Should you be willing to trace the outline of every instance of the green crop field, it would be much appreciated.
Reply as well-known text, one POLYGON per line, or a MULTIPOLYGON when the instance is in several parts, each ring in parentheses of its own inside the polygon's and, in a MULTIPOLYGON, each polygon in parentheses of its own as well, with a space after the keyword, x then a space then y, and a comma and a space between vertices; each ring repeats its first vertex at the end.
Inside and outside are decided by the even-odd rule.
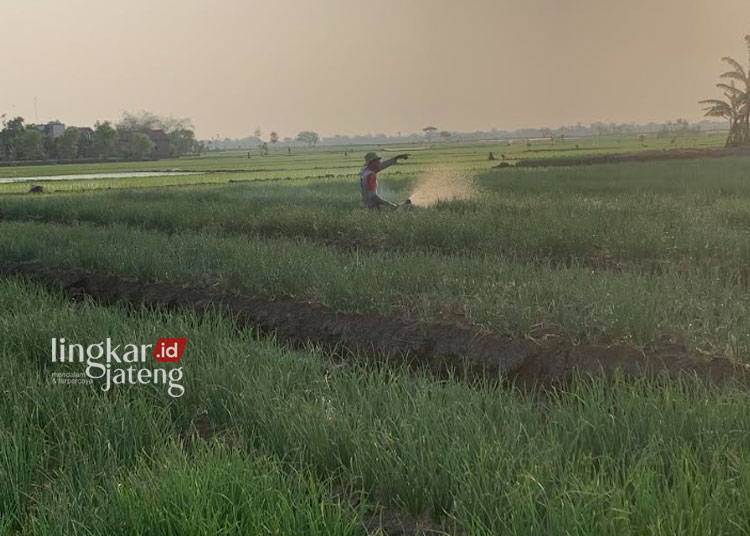
MULTIPOLYGON (((725 134, 713 133, 678 140, 630 137, 462 143, 399 147, 324 147, 260 156, 237 151, 168 161, 0 168, 0 178, 33 178, 46 192, 27 195, 27 182, 0 184, 0 270, 13 266, 0 281, 0 534, 238 534, 383 534, 748 534, 750 497, 750 397, 741 373, 750 362, 750 156, 622 163, 574 167, 494 168, 488 151, 512 164, 528 159, 721 146, 725 134), (500 379, 441 373, 341 346, 333 336, 387 324, 470 331, 474 338, 513 341, 537 356, 565 364, 583 348, 596 353, 605 375, 576 371, 556 378, 554 366, 538 385, 518 381, 513 370, 500 379), (147 343, 162 337, 186 337, 180 397, 154 381, 130 385, 60 384, 58 374, 82 372, 86 363, 52 363, 52 339, 76 343, 147 343), (383 198, 414 203, 394 210, 369 211, 360 206, 357 174, 364 151, 373 149, 388 155, 409 152, 412 158, 378 175, 383 198), (236 308, 205 307, 205 292, 223 293, 228 304, 294 303, 276 322, 278 332, 244 321, 236 308), (39 181, 43 176, 174 169, 196 172, 179 176, 39 181), (636 373, 621 360, 632 352, 658 367, 706 363, 680 376, 636 373), (289 333, 304 333, 318 311, 338 313, 336 325, 315 324, 326 344, 303 344, 289 333), (737 382, 707 383, 705 368, 722 361, 737 370, 737 382), (78 284, 92 273, 113 286, 78 284), (150 292, 171 307, 140 302, 150 292), (176 290, 196 307, 177 308, 176 290), (54 284, 39 275, 41 268, 59 274, 54 284)), ((171 365, 149 361, 150 374, 171 365)))

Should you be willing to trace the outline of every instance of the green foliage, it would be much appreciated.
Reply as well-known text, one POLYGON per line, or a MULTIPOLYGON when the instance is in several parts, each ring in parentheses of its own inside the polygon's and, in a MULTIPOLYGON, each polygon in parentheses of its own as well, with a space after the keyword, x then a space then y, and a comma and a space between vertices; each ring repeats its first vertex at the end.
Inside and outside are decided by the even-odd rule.
POLYGON ((24 119, 21 117, 16 117, 10 120, 6 121, 3 115, 3 128, 0 132, 0 151, 5 160, 16 160, 18 157, 18 153, 23 137, 25 131, 23 123, 24 119))
MULTIPOLYGON (((293 353, 223 317, 105 306, 75 301, 7 277, 0 291, 0 534, 363 534, 368 503, 427 519, 450 535, 454 522, 468 534, 729 534, 750 532, 747 514, 750 503, 750 398, 745 387, 708 388, 692 381, 576 381, 564 389, 538 393, 436 378, 417 372, 337 360, 314 349, 293 353), (62 336, 84 344, 106 339, 149 343, 163 336, 187 336, 184 398, 172 399, 157 385, 101 390, 50 384, 49 339, 62 336), (365 506, 353 507, 351 497, 361 497, 365 506)), ((313 148, 248 161, 245 151, 167 161, 0 168, 5 177, 170 168, 235 170, 229 173, 166 177, 46 182, 44 196, 0 195, 0 257, 113 272, 125 276, 218 286, 248 293, 285 294, 347 311, 472 324, 497 334, 546 340, 654 346, 671 343, 748 362, 750 331, 747 266, 750 262, 748 157, 548 169, 489 169, 487 150, 513 161, 527 153, 525 144, 491 144, 451 144, 448 150, 411 148, 414 157, 379 177, 392 199, 403 199, 437 170, 473 187, 474 197, 409 211, 366 211, 359 207, 355 178, 361 158, 313 148), (83 187, 103 191, 66 195, 83 187)), ((629 150, 642 146, 637 137, 575 139, 580 155, 629 150)), ((575 145, 536 140, 531 148, 549 156, 565 156, 575 145)), ((722 133, 680 138, 679 146, 716 146, 724 142, 722 133)), ((1 185, 3 193, 26 191, 27 183, 1 185)), ((655 149, 669 148, 670 140, 648 138, 655 149)))
POLYGON ((138 132, 132 134, 132 137, 130 143, 130 151, 131 157, 137 160, 141 160, 147 158, 152 155, 156 147, 153 141, 145 134, 138 132))
MULTIPOLYGON (((750 146, 750 63, 746 68, 738 61, 730 57, 725 57, 721 60, 730 66, 731 70, 722 74, 720 78, 730 80, 730 85, 722 82, 715 85, 724 93, 725 100, 717 99, 709 99, 698 102, 704 106, 705 115, 711 117, 721 117, 728 120, 730 124, 730 129, 726 144, 728 146, 750 146), (741 87, 736 87, 738 82, 741 87)), ((745 40, 750 58, 750 35, 746 35, 745 40)))
POLYGON ((297 134, 296 140, 305 143, 310 147, 316 145, 319 141, 319 136, 316 132, 310 131, 302 131, 297 134))
POLYGON ((43 135, 43 147, 45 158, 49 159, 58 158, 57 147, 54 138, 50 135, 43 135))
MULTIPOLYGON (((750 328, 745 321, 747 269, 750 259, 745 206, 750 198, 746 157, 563 168, 489 170, 483 146, 456 144, 447 152, 425 149, 380 177, 390 199, 402 200, 438 169, 475 190, 472 199, 440 203, 428 210, 385 212, 362 211, 355 187, 359 160, 339 152, 301 149, 292 156, 271 154, 261 163, 237 153, 179 160, 184 168, 241 169, 252 166, 258 171, 169 177, 46 182, 45 191, 130 187, 131 191, 114 190, 92 194, 0 197, 4 217, 2 254, 89 266, 135 275, 211 284, 218 281, 251 292, 281 292, 319 299, 337 308, 433 319, 462 319, 495 332, 518 337, 561 336, 573 341, 651 345, 678 343, 697 350, 731 355, 745 361, 750 353, 750 328), (290 179, 267 182, 225 184, 238 180, 290 179), (11 224, 12 219, 40 221, 36 224, 11 224), (179 188, 135 188, 179 184, 179 188)), ((66 167, 66 172, 173 167, 176 161, 66 167)), ((583 152, 611 151, 614 139, 579 140, 583 152)), ((681 139, 680 144, 722 144, 721 133, 681 139)), ((522 145, 489 147, 513 160, 526 151, 522 145)), ((534 146, 558 156, 573 148, 541 142, 534 146)), ((613 146, 627 148, 640 143, 635 135, 613 146)), ((28 185, 12 184, 6 191, 27 191, 28 185)), ((666 147, 668 140, 648 139, 649 145, 666 147)), ((53 167, 34 167, 35 173, 55 172, 53 167)))
POLYGON ((170 152, 172 156, 178 157, 195 151, 197 142, 196 142, 193 131, 188 129, 178 129, 169 133, 170 147, 170 152))
POLYGON ((79 130, 78 145, 78 156, 81 158, 94 158, 95 156, 94 136, 92 132, 87 129, 85 130, 79 130))
POLYGON ((93 151, 96 157, 103 158, 110 158, 117 155, 117 132, 108 121, 103 122, 97 122, 94 127, 93 146, 93 151))
POLYGON ((450 534, 453 522, 472 535, 516 534, 591 535, 649 534, 656 526, 664 534, 732 534, 749 532, 747 512, 750 507, 750 395, 742 387, 708 388, 696 382, 582 381, 544 396, 497 386, 470 386, 450 378, 440 381, 422 374, 334 361, 317 351, 291 352, 238 329, 229 318, 97 306, 89 302, 73 302, 15 280, 0 282, 0 323, 4 335, 0 343, 0 463, 0 532, 6 534, 73 534, 85 527, 85 534, 364 534, 365 508, 353 506, 348 497, 427 519, 450 534), (70 341, 90 342, 104 340, 150 342, 167 334, 185 334, 189 340, 183 359, 187 391, 181 399, 172 399, 153 386, 120 387, 104 394, 94 386, 52 385, 49 340, 64 334, 70 341))
POLYGON ((180 130, 191 130, 194 128, 191 120, 187 118, 175 118, 171 116, 161 116, 147 111, 133 112, 124 111, 121 119, 117 124, 117 129, 126 130, 160 129, 168 133, 180 130))
POLYGON ((66 128, 62 134, 55 139, 56 151, 59 158, 69 160, 75 159, 78 154, 79 134, 77 128, 66 128))
POLYGON ((45 157, 44 146, 44 136, 40 131, 35 128, 26 128, 21 137, 18 150, 18 156, 25 160, 41 160, 45 157))

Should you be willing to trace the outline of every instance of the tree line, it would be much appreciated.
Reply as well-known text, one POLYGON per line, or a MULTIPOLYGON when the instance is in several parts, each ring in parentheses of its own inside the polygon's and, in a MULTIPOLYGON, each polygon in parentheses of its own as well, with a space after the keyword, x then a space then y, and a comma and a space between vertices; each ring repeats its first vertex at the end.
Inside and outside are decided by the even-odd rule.
POLYGON ((93 128, 83 128, 69 127, 56 137, 52 132, 45 132, 41 126, 25 124, 23 116, 7 119, 5 115, 0 115, 0 161, 30 161, 121 158, 138 160, 151 157, 156 149, 155 144, 147 134, 137 131, 162 129, 168 137, 170 156, 179 156, 203 151, 203 145, 195 139, 192 122, 188 119, 163 118, 148 112, 135 113, 125 112, 121 120, 113 125, 110 121, 96 122, 93 128))

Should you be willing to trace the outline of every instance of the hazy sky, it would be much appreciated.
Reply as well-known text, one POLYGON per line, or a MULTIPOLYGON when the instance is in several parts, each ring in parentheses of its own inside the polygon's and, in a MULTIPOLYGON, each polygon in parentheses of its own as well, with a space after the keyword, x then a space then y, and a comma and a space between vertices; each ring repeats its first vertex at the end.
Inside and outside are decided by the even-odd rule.
POLYGON ((639 122, 702 118, 696 100, 721 95, 713 86, 723 68, 719 58, 729 54, 746 63, 743 35, 750 32, 750 0, 735 0, 299 0, 0 0, 0 111, 35 121, 34 97, 38 98, 39 121, 58 119, 67 124, 86 126, 98 119, 118 120, 123 110, 144 110, 193 119, 199 137, 243 137, 259 126, 265 131, 277 130, 283 138, 306 128, 331 134, 416 132, 428 124, 450 130, 555 126, 598 121, 639 122))

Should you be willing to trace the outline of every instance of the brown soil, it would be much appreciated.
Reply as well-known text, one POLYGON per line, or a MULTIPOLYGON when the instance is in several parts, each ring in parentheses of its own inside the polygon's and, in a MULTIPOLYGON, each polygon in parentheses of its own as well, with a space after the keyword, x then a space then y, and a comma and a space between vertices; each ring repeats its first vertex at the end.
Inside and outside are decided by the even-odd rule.
POLYGON ((58 289, 71 298, 88 296, 105 303, 123 302, 170 309, 191 309, 199 312, 218 311, 229 313, 242 325, 251 326, 265 333, 274 333, 277 338, 296 346, 313 344, 342 353, 350 353, 367 358, 383 359, 423 366, 441 375, 447 372, 470 376, 504 376, 520 366, 527 356, 525 345, 506 338, 481 334, 449 324, 407 323, 391 318, 337 312, 318 304, 297 301, 287 297, 247 296, 219 289, 140 280, 109 274, 55 268, 36 263, 2 262, 0 266, 0 273, 23 276, 35 282, 58 289))
POLYGON ((525 386, 538 383, 545 384, 569 381, 574 374, 610 377, 617 372, 629 377, 636 377, 655 374, 666 374, 669 378, 693 377, 706 382, 721 384, 736 381, 743 384, 750 384, 750 368, 746 365, 737 364, 724 357, 712 357, 691 355, 679 346, 662 347, 655 351, 644 352, 625 346, 603 346, 558 344, 530 349, 527 360, 515 371, 513 376, 519 386, 525 386))
POLYGON ((297 347, 313 344, 343 355, 353 355, 378 362, 405 363, 432 371, 440 376, 453 373, 465 379, 506 378, 521 386, 566 382, 577 372, 608 376, 619 370, 630 377, 663 372, 672 377, 687 375, 717 383, 738 380, 745 384, 750 377, 748 366, 735 364, 726 358, 695 356, 678 347, 670 347, 644 353, 625 346, 588 346, 559 343, 538 345, 527 341, 485 334, 449 323, 417 323, 389 317, 337 312, 325 306, 281 296, 247 296, 227 290, 137 279, 76 269, 64 269, 33 262, 0 261, 0 274, 19 276, 55 289, 74 299, 86 296, 104 303, 118 303, 202 312, 219 311, 232 315, 240 325, 252 327, 264 333, 273 333, 281 341, 297 347))
POLYGON ((368 506, 363 516, 363 523, 366 534, 384 534, 390 536, 439 536, 449 534, 463 534, 461 530, 456 527, 449 533, 439 529, 427 513, 417 518, 405 512, 390 508, 385 508, 381 506, 368 506))
POLYGON ((365 534, 375 534, 391 536, 435 536, 450 535, 459 536, 465 534, 464 530, 454 521, 446 520, 441 528, 439 523, 435 523, 427 511, 417 517, 401 509, 376 503, 362 503, 360 493, 348 487, 333 495, 334 501, 347 505, 361 512, 361 524, 365 534))
POLYGON ((516 167, 582 166, 587 165, 627 162, 643 162, 661 160, 710 158, 719 158, 728 156, 749 155, 749 151, 741 149, 674 149, 676 150, 645 151, 615 154, 573 157, 527 159, 517 162, 516 167))

